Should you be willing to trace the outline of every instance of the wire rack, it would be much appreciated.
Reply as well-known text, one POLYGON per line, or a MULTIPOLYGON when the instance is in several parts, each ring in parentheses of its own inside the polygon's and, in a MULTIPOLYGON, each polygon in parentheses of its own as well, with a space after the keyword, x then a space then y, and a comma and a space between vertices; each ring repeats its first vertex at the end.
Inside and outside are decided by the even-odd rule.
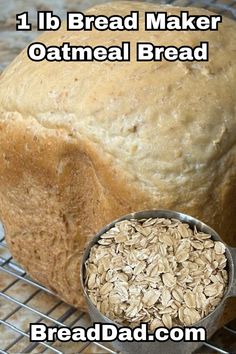
POLYGON ((100 343, 93 344, 89 343, 65 345, 59 342, 51 343, 29 343, 28 327, 30 322, 39 322, 55 326, 65 326, 72 327, 78 325, 85 328, 89 326, 90 322, 88 316, 67 305, 54 296, 51 291, 32 280, 20 266, 14 261, 9 252, 4 238, 2 225, 0 224, 0 313, 0 343, 5 347, 0 347, 0 353, 83 353, 115 353, 112 349, 100 343))
MULTIPOLYGON (((64 303, 54 296, 52 292, 38 283, 32 280, 20 266, 14 261, 9 252, 4 238, 2 225, 0 223, 0 275, 4 273, 4 277, 0 278, 0 345, 0 353, 4 354, 11 353, 56 353, 60 354, 64 353, 68 354, 81 353, 85 354, 98 353, 116 353, 113 349, 106 344, 98 343, 77 343, 65 344, 58 342, 52 343, 46 342, 34 343, 30 343, 28 331, 30 322, 42 323, 52 326, 65 326, 69 327, 78 326, 87 327, 91 324, 87 314, 82 313, 64 303)), ((228 354, 232 354, 236 353, 236 321, 225 326, 208 342, 199 350, 195 354, 212 354, 217 353, 228 354), (224 338, 224 342, 219 338, 224 338)))
MULTIPOLYGON (((69 327, 80 326, 87 327, 91 324, 87 315, 80 312, 59 300, 53 293, 40 284, 33 281, 19 265, 12 258, 5 242, 3 228, 0 223, 0 353, 4 354, 23 353, 49 353, 47 354, 60 353, 72 354, 79 353, 87 354, 96 353, 116 353, 108 343, 61 343, 57 341, 52 343, 47 342, 33 343, 29 342, 29 323, 33 322, 42 323, 52 326, 65 326, 69 327)), ((201 349, 196 352, 199 354, 213 354, 217 353, 226 354, 236 354, 236 320, 235 320, 217 332, 201 349)), ((224 14, 232 18, 236 19, 236 0, 203 0, 199 1, 191 0, 167 0, 158 2, 187 6, 191 5, 207 8, 216 12, 224 14)))
MULTIPOLYGON (((0 342, 3 346, 0 349, 0 353, 4 354, 11 353, 56 353, 60 354, 64 353, 68 354, 77 353, 115 353, 110 347, 101 343, 80 343, 65 344, 58 342, 51 343, 47 342, 33 343, 29 343, 29 337, 28 330, 30 322, 44 323, 53 326, 65 326, 69 327, 78 326, 88 327, 90 323, 88 316, 67 305, 54 296, 51 291, 32 280, 20 266, 14 261, 9 252, 4 238, 2 226, 0 224, 0 268, 4 278, 0 279, 0 312, 1 316, 0 323, 0 342)), ((204 345, 197 353, 211 354, 216 353, 229 354, 236 353, 236 323, 232 323, 220 330, 215 339, 214 338, 204 345), (223 343, 218 344, 220 336, 224 337, 228 337, 226 342, 231 344, 227 347, 223 343), (235 344, 235 352, 233 349, 235 344)))

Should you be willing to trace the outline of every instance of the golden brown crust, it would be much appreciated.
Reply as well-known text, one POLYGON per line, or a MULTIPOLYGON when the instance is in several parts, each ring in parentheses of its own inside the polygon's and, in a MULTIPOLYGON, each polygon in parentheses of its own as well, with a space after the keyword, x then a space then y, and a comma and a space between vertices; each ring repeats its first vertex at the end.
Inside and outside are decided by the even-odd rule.
POLYGON ((88 239, 107 223, 132 208, 126 204, 122 191, 117 196, 109 187, 105 180, 107 173, 107 180, 112 178, 109 174, 109 168, 99 163, 99 156, 94 163, 84 145, 80 142, 68 136, 67 132, 55 132, 38 126, 38 134, 32 131, 32 127, 19 120, 16 114, 12 114, 5 123, 0 122, 1 139, 0 144, 0 150, 5 152, 1 155, 0 180, 0 212, 5 228, 7 241, 14 256, 36 280, 50 288, 57 294, 68 302, 81 308, 83 300, 80 293, 79 278, 79 265, 81 255, 88 239))
MULTIPOLYGON (((216 229, 228 244, 236 245, 235 233, 236 227, 236 149, 235 138, 236 66, 234 61, 236 38, 235 23, 225 19, 221 32, 205 33, 211 44, 211 62, 199 65, 164 63, 109 63, 34 63, 27 59, 25 50, 3 74, 0 83, 0 216, 4 224, 7 240, 13 255, 35 279, 50 288, 67 302, 79 308, 84 306, 79 283, 79 268, 80 258, 87 241, 102 227, 114 219, 128 212, 151 208, 167 208, 185 212, 199 218, 216 229)), ((157 9, 156 5, 123 2, 97 8, 89 13, 127 14, 130 9, 148 10, 157 9)), ((58 44, 64 35, 76 43, 78 34, 62 32, 42 34, 41 42, 58 44)), ((112 40, 108 31, 103 36, 93 31, 89 41, 95 46, 103 38, 104 44, 112 40)), ((186 34, 186 44, 202 41, 202 34, 194 32, 186 34)), ((173 31, 169 39, 175 45, 182 43, 173 31)), ((120 32, 113 37, 118 43, 122 40, 124 33, 120 32)), ((139 33, 130 34, 130 41, 135 41, 139 33)), ((81 33, 81 42, 86 41, 87 34, 81 33)), ((180 11, 169 7, 168 12, 180 11)))

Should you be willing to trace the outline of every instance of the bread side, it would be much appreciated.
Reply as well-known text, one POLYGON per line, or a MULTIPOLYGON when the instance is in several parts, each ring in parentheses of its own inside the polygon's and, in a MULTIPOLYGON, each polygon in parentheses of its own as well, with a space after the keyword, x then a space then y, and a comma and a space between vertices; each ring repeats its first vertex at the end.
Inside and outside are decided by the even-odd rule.
POLYGON ((3 220, 8 244, 14 256, 34 278, 51 289, 66 301, 80 308, 84 306, 79 284, 79 268, 80 258, 87 241, 104 225, 131 208, 126 202, 122 190, 117 194, 111 189, 112 183, 108 183, 109 179, 116 179, 100 159, 96 152, 89 153, 90 147, 83 142, 71 138, 66 131, 60 130, 54 131, 43 127, 33 119, 23 119, 18 112, 13 114, 4 114, 6 120, 0 120, 0 130, 1 134, 0 145, 1 157, 0 166, 0 207, 1 219, 3 220))

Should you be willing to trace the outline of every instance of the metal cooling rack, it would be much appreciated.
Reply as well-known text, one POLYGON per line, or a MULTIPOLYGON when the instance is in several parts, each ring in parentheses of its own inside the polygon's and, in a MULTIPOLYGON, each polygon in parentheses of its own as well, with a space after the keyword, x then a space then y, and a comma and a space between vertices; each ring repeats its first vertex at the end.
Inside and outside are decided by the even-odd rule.
MULTIPOLYGON (((80 353, 85 354, 98 353, 102 354, 111 353, 116 354, 112 349, 101 343, 89 343, 73 344, 56 342, 52 343, 47 342, 33 343, 29 343, 29 337, 28 330, 30 322, 45 323, 46 325, 66 327, 80 326, 87 327, 91 324, 88 316, 65 304, 54 296, 52 292, 41 285, 32 280, 20 266, 14 261, 9 252, 5 241, 2 228, 0 223, 0 316, 0 343, 3 343, 0 349, 0 353, 4 354, 21 353, 75 354, 80 353), (39 299, 43 293, 43 299, 39 299), (21 321, 22 317, 25 323, 21 321), (42 309, 42 303, 44 304, 42 309)), ((227 354, 231 354, 236 353, 236 324, 232 323, 217 332, 215 340, 214 337, 199 350, 196 352, 199 354, 212 354, 216 353, 227 354), (227 342, 231 346, 226 346, 218 341, 220 337, 227 337, 227 342), (235 352, 233 349, 235 342, 235 352)))
MULTIPOLYGON (((65 304, 57 298, 46 288, 32 280, 20 266, 14 261, 9 252, 4 239, 3 229, 0 223, 0 353, 5 354, 22 353, 71 354, 81 353, 86 354, 97 353, 102 354, 111 353, 115 354, 111 347, 100 343, 64 343, 55 342, 29 343, 28 327, 30 322, 39 322, 54 326, 69 326, 67 327, 80 326, 87 327, 91 324, 88 316, 65 304)), ((236 354, 236 320, 218 331, 201 349, 196 352, 199 354, 236 354)), ((236 0, 223 0, 219 1, 215 0, 165 0, 158 2, 178 5, 204 7, 232 18, 236 20, 236 0)), ((151 3, 156 1, 150 0, 151 3)))
POLYGON ((28 326, 30 322, 39 322, 54 326, 69 326, 67 327, 79 326, 88 327, 90 323, 88 316, 65 304, 53 295, 51 291, 32 280, 20 266, 14 261, 9 252, 4 238, 2 225, 0 223, 0 316, 0 344, 4 343, 0 349, 0 353, 4 354, 11 353, 55 353, 59 354, 66 353, 70 354, 79 353, 115 353, 112 349, 100 343, 92 344, 89 342, 70 346, 70 345, 57 342, 53 343, 29 343, 28 326), (47 301, 50 302, 48 308, 40 309, 47 301), (21 321, 22 317, 26 319, 25 323, 21 321))

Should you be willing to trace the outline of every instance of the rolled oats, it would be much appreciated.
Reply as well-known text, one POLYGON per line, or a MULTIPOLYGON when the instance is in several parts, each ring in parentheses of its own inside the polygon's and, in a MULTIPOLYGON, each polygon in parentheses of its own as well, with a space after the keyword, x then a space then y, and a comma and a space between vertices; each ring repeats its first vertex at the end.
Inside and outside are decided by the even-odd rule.
POLYGON ((174 326, 190 326, 213 311, 220 302, 226 290, 228 278, 226 267, 225 245, 221 242, 212 240, 210 235, 198 231, 195 226, 193 230, 188 225, 175 219, 156 218, 158 219, 126 220, 117 223, 114 227, 103 234, 97 244, 92 247, 88 258, 85 264, 85 284, 87 292, 93 303, 104 315, 115 321, 132 327, 136 326, 141 322, 147 322, 151 331, 158 327, 163 326, 170 328, 174 326))

